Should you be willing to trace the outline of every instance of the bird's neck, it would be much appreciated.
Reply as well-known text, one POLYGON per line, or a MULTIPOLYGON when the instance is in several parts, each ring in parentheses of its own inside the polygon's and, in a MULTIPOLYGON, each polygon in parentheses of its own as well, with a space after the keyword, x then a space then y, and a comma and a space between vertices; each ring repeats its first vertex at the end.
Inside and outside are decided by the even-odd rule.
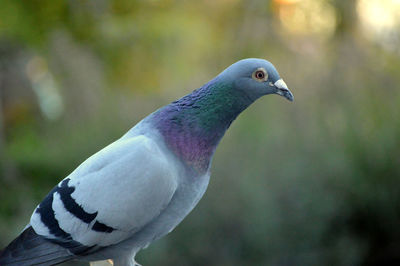
POLYGON ((204 172, 208 170, 210 166, 212 157, 219 142, 234 119, 247 107, 251 104, 252 100, 247 97, 242 92, 232 89, 231 85, 218 80, 218 78, 211 81, 193 92, 155 112, 153 118, 157 128, 163 136, 169 148, 190 167, 192 167, 199 172, 204 172))

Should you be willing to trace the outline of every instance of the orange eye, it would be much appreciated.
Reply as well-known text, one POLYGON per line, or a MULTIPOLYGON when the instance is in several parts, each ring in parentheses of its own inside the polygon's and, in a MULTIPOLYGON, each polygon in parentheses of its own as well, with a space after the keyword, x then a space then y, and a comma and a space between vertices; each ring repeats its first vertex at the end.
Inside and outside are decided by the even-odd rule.
POLYGON ((257 79, 264 79, 265 75, 266 74, 262 71, 256 71, 255 76, 257 79))
POLYGON ((265 69, 263 68, 259 68, 254 71, 252 76, 254 80, 261 82, 266 81, 268 79, 268 75, 265 69))

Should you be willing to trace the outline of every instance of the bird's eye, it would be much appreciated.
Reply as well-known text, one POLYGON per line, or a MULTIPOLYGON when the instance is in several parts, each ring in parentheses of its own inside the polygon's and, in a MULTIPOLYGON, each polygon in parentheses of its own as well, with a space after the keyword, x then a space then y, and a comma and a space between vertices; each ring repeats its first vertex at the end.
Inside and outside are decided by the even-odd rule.
POLYGON ((260 68, 255 71, 254 71, 252 76, 255 80, 260 82, 265 81, 267 80, 268 76, 267 72, 262 68, 260 68))
POLYGON ((260 71, 257 71, 255 74, 256 78, 259 79, 263 79, 265 75, 264 72, 260 71))

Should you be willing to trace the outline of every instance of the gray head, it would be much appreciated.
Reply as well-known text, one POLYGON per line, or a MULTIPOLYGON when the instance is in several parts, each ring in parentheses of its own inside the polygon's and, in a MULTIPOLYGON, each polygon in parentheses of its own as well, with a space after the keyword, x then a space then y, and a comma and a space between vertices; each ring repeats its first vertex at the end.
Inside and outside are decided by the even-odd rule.
POLYGON ((293 95, 285 83, 280 77, 279 74, 275 68, 269 61, 255 58, 250 58, 241 60, 233 64, 219 74, 218 78, 219 78, 227 82, 232 82, 234 89, 242 90, 252 99, 254 100, 264 95, 271 94, 277 94, 282 96, 291 101, 294 99, 293 95))

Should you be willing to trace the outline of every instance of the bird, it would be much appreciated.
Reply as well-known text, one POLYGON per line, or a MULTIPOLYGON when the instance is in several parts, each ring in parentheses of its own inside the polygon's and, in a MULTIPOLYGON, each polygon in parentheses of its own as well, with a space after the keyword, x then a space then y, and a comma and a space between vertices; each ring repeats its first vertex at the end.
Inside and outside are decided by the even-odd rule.
POLYGON ((211 162, 217 146, 226 131, 237 116, 262 95, 277 94, 293 102, 294 97, 272 63, 264 59, 248 58, 237 61, 228 67, 214 78, 199 88, 148 115, 118 139, 88 158, 52 189, 34 211, 29 222, 20 235, 0 252, 0 265, 54 265, 73 260, 80 260, 90 262, 110 259, 115 266, 127 266, 140 265, 134 260, 137 252, 169 233, 189 214, 203 196, 209 183, 211 162))

